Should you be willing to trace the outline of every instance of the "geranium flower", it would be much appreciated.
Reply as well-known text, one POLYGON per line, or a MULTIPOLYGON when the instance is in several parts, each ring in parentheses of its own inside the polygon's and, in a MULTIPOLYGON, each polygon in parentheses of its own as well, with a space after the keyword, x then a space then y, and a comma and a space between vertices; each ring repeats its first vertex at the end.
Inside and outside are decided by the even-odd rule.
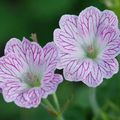
POLYGON ((63 69, 65 79, 71 81, 81 81, 87 85, 91 87, 95 87, 102 83, 104 77, 105 78, 111 78, 114 74, 118 72, 118 63, 115 57, 120 53, 120 33, 118 29, 118 22, 117 17, 112 11, 106 10, 102 12, 96 8, 94 7, 88 7, 79 14, 79 16, 71 15, 63 15, 60 20, 59 23, 60 28, 56 29, 54 32, 54 41, 59 49, 60 54, 59 54, 61 59, 58 65, 57 66, 58 69, 63 69))
POLYGON ((15 38, 14 38, 9 41, 8 42, 5 48, 5 56, 3 56, 0 60, 0 86, 2 89, 3 96, 6 102, 10 102, 14 101, 18 106, 27 108, 36 107, 40 104, 42 98, 46 98, 49 94, 51 94, 56 91, 58 84, 62 82, 62 76, 58 74, 54 74, 54 72, 56 68, 57 62, 59 61, 58 56, 58 51, 55 44, 52 42, 48 43, 44 48, 42 48, 35 42, 31 42, 24 38, 22 42, 19 40, 15 38))

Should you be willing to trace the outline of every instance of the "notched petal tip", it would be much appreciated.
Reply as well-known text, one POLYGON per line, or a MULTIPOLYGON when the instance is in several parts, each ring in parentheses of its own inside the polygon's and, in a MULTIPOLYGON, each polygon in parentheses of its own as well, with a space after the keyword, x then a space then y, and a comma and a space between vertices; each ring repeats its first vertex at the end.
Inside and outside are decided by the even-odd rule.
POLYGON ((24 92, 19 94, 16 98, 14 102, 16 102, 14 103, 20 107, 30 109, 30 108, 34 108, 38 107, 41 101, 41 96, 39 92, 40 92, 39 89, 35 88, 29 90, 27 90, 24 92))
POLYGON ((68 14, 64 15, 60 18, 59 23, 60 28, 63 28, 64 30, 65 25, 69 25, 69 23, 74 23, 72 24, 76 23, 78 16, 74 15, 71 15, 68 14))
POLYGON ((100 22, 102 22, 106 23, 106 24, 111 26, 114 27, 118 28, 118 18, 116 14, 114 12, 110 10, 106 10, 102 11, 101 15, 102 14, 100 22))
POLYGON ((88 13, 88 15, 92 13, 97 13, 95 12, 100 13, 101 11, 99 9, 93 6, 91 6, 86 8, 80 12, 79 17, 82 13, 84 16, 84 13, 88 13))
POLYGON ((94 88, 98 87, 101 83, 102 85, 103 80, 99 81, 101 82, 95 82, 91 84, 92 83, 83 82, 82 80, 83 83, 89 87, 94 88))

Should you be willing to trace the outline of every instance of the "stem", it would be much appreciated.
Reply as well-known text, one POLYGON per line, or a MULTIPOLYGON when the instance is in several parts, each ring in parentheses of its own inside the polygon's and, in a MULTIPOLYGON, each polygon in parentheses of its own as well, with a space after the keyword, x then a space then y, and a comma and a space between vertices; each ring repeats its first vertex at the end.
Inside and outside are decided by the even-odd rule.
POLYGON ((56 120, 64 120, 60 107, 58 99, 56 93, 52 94, 53 96, 54 102, 56 106, 58 113, 56 117, 56 120))
POLYGON ((43 102, 45 103, 42 103, 42 106, 49 111, 50 110, 55 113, 56 113, 56 110, 55 109, 48 99, 45 99, 43 102))
POLYGON ((89 96, 90 102, 93 112, 95 116, 95 118, 99 117, 103 119, 101 120, 108 120, 108 118, 106 114, 101 110, 97 102, 96 97, 96 89, 94 88, 90 88, 89 92, 89 96))
POLYGON ((60 108, 58 100, 56 93, 54 93, 53 96, 54 102, 58 111, 60 111, 60 108))
POLYGON ((96 116, 98 116, 98 115, 100 111, 96 98, 96 89, 94 88, 90 88, 89 93, 89 97, 91 106, 93 111, 96 116))
POLYGON ((64 119, 61 114, 57 116, 56 119, 57 120, 64 120, 64 119))

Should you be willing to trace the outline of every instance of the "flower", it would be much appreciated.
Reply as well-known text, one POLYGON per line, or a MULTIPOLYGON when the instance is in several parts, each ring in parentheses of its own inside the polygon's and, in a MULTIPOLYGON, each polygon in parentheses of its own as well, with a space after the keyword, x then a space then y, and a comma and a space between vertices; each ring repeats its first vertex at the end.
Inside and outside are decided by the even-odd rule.
POLYGON ((106 10, 102 12, 96 8, 91 6, 82 11, 79 15, 80 16, 70 15, 63 15, 60 20, 59 23, 60 28, 57 28, 54 32, 54 41, 59 49, 60 62, 57 66, 58 69, 63 69, 65 79, 71 81, 81 81, 90 87, 95 87, 101 84, 103 80, 103 78, 111 78, 114 74, 118 72, 118 63, 115 57, 120 53, 120 33, 118 27, 118 22, 117 17, 112 11, 106 10))
POLYGON ((27 108, 36 107, 40 104, 42 98, 47 98, 48 95, 51 94, 56 91, 58 84, 62 82, 62 76, 58 74, 54 74, 54 72, 56 68, 57 63, 59 60, 58 55, 58 51, 55 44, 52 42, 48 43, 44 48, 42 48, 35 42, 31 42, 25 38, 24 37, 22 42, 16 38, 12 38, 6 45, 5 50, 5 56, 3 56, 0 60, 0 86, 2 89, 3 96, 6 102, 10 102, 14 101, 16 105, 27 108))

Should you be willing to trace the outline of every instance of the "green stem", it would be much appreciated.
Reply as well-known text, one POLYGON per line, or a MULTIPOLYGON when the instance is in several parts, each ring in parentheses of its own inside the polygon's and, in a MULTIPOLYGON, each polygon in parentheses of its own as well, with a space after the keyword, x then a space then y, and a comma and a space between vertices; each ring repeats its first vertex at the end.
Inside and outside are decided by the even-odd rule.
POLYGON ((64 120, 63 116, 60 114, 56 117, 56 120, 64 120))
POLYGON ((55 109, 48 99, 47 99, 43 100, 43 102, 41 104, 44 108, 48 110, 48 112, 53 112, 51 113, 56 114, 57 113, 55 109))
POLYGON ((108 120, 108 118, 106 114, 100 109, 96 99, 96 89, 94 88, 90 88, 89 92, 89 96, 91 107, 95 116, 95 118, 99 117, 103 119, 101 120, 108 120))
POLYGON ((53 94, 53 99, 54 99, 54 102, 56 106, 56 109, 54 107, 50 102, 48 99, 44 99, 43 102, 41 102, 41 105, 51 114, 54 115, 56 117, 56 120, 64 120, 63 116, 62 116, 62 113, 59 105, 58 99, 57 97, 56 94, 53 94), (57 110, 56 110, 57 109, 57 110))
POLYGON ((98 115, 100 110, 98 104, 97 105, 96 94, 96 89, 94 88, 90 88, 89 93, 89 98, 92 109, 95 115, 98 115))
POLYGON ((56 108, 58 112, 58 114, 56 116, 56 120, 64 120, 60 107, 58 99, 56 93, 54 93, 53 96, 54 102, 56 106, 56 108))
POLYGON ((60 107, 56 93, 54 93, 53 96, 54 102, 58 111, 60 111, 60 107))

